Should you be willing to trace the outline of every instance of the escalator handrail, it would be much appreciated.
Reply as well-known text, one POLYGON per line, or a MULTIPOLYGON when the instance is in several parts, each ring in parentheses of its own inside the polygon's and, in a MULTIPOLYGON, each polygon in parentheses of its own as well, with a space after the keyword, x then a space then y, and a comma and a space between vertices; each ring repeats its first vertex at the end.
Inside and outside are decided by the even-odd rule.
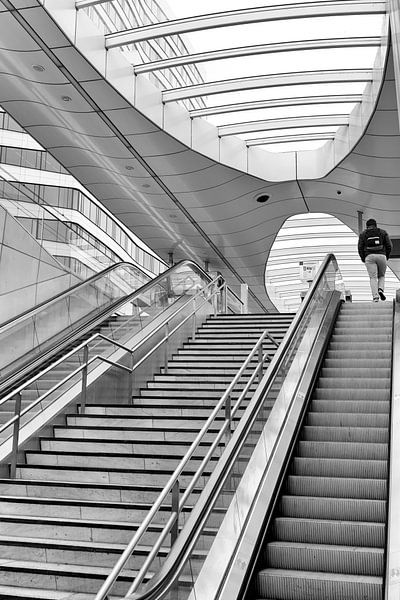
MULTIPOLYGON (((0 406, 5 399, 9 399, 33 383, 44 374, 60 364, 65 360, 99 337, 106 337, 96 333, 73 349, 54 363, 53 363, 43 371, 35 375, 10 392, 0 400, 0 406)), ((156 279, 152 280, 131 294, 123 298, 118 300, 117 304, 110 308, 111 314, 126 303, 132 301, 136 295, 141 295, 143 290, 148 291, 152 286, 151 284, 157 285, 157 279, 162 276, 158 276, 156 279)), ((191 296, 189 300, 174 312, 168 316, 169 320, 173 318, 191 302, 196 297, 202 294, 204 290, 200 290, 195 296, 191 296)), ((160 324, 148 334, 147 334, 135 348, 137 349, 164 326, 164 322, 160 324)), ((55 354, 61 352, 65 344, 61 341, 54 350, 55 354)), ((113 344, 124 348, 124 346, 112 340, 113 344)), ((210 280, 208 285, 216 283, 217 280, 210 280)), ((181 261, 180 266, 184 263, 192 261, 181 261)), ((103 315, 102 320, 108 316, 103 315)), ((127 346, 125 349, 131 351, 127 346)))
MULTIPOLYGON (((178 538, 167 558, 156 575, 151 579, 142 592, 125 595, 126 600, 161 600, 166 591, 176 580, 187 559, 190 549, 194 547, 202 531, 201 525, 207 521, 213 506, 213 501, 221 483, 218 479, 207 497, 203 497, 203 503, 197 502, 193 509, 189 518, 194 524, 190 532, 186 527, 178 538)), ((263 388, 266 394, 272 385, 276 374, 285 358, 286 352, 290 346, 312 299, 313 295, 325 273, 328 266, 332 263, 337 273, 338 266, 335 256, 331 253, 326 255, 306 295, 287 332, 269 366, 265 381, 263 381, 263 388)), ((236 432, 238 434, 228 456, 224 453, 219 460, 218 468, 221 473, 229 472, 233 457, 237 455, 246 439, 247 430, 253 420, 254 414, 259 410, 259 406, 253 406, 253 410, 248 413, 246 420, 242 420, 236 432)), ((106 596, 97 595, 95 600, 105 600, 106 596)))
POLYGON ((124 261, 122 261, 108 266, 103 270, 82 281, 79 281, 66 290, 61 291, 50 299, 43 300, 33 308, 30 308, 24 311, 17 316, 9 319, 0 324, 0 334, 8 329, 10 325, 14 325, 28 317, 33 316, 44 308, 51 307, 51 305, 59 301, 64 297, 76 292, 80 288, 82 288, 86 285, 90 284, 97 279, 99 279, 114 269, 126 266, 127 267, 132 267, 140 271, 148 277, 149 281, 153 281, 148 274, 135 264, 124 261))
MULTIPOLYGON (((217 285, 219 275, 215 279, 210 281, 206 286, 200 290, 185 303, 179 307, 154 329, 143 338, 132 348, 124 345, 99 333, 94 334, 90 339, 85 341, 42 371, 34 376, 28 381, 23 383, 0 400, 0 406, 6 402, 15 398, 20 395, 23 390, 44 375, 82 349, 97 338, 107 340, 113 345, 128 352, 132 355, 164 326, 189 304, 199 297, 206 303, 218 294, 220 289, 217 285), (204 293, 208 288, 212 292, 205 298, 204 293)), ((88 360, 77 368, 17 414, 17 413, 4 424, 0 428, 0 433, 12 425, 17 426, 17 430, 14 430, 13 435, 14 439, 11 460, 11 472, 15 468, 18 445, 20 422, 21 417, 24 416, 59 388, 69 381, 95 361, 100 360, 118 368, 125 370, 131 375, 165 340, 182 326, 193 315, 189 314, 164 338, 148 351, 146 355, 135 364, 129 367, 98 354, 88 360)), ((266 331, 264 335, 269 337, 274 341, 272 337, 266 331)))
MULTIPOLYGON (((159 275, 131 293, 122 298, 116 300, 100 311, 94 316, 88 318, 71 332, 67 332, 62 340, 50 347, 45 348, 42 353, 29 362, 20 369, 17 375, 19 380, 26 375, 34 368, 39 370, 41 365, 49 360, 53 356, 61 352, 65 349, 73 342, 80 338, 93 328, 101 323, 108 318, 117 310, 125 305, 126 303, 134 301, 136 297, 148 292, 151 288, 170 275, 184 266, 190 266, 197 270, 200 275, 210 282, 212 280, 209 274, 193 261, 189 260, 183 260, 176 264, 166 271, 159 275)), ((14 372, 0 383, 0 393, 2 393, 16 383, 16 376, 14 372)), ((126 263, 117 263, 119 265, 126 263)))

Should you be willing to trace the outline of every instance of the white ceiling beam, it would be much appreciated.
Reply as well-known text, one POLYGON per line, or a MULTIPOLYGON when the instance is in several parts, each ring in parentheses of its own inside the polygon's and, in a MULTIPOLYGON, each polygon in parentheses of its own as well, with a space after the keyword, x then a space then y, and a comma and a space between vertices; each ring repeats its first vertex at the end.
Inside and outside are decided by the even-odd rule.
POLYGON ((77 10, 86 8, 101 4, 104 4, 110 2, 110 0, 76 0, 75 5, 75 6, 77 10))
POLYGON ((363 97, 362 94, 334 94, 331 95, 299 97, 295 97, 275 99, 241 103, 217 106, 206 108, 189 110, 189 114, 191 118, 206 117, 221 114, 226 114, 232 112, 239 112, 243 111, 286 107, 291 106, 297 106, 321 104, 331 104, 354 103, 361 102, 363 97))
POLYGON ((256 139, 245 140, 248 147, 281 143, 299 142, 308 141, 331 140, 335 137, 335 132, 327 133, 316 133, 298 134, 282 136, 274 136, 256 139))
POLYGON ((386 0, 327 0, 323 2, 316 0, 297 4, 277 5, 272 6, 228 11, 204 15, 199 15, 152 24, 120 32, 106 34, 106 48, 112 48, 156 38, 210 29, 261 22, 292 19, 373 14, 374 15, 386 13, 386 0))
POLYGON ((158 60, 135 66, 134 69, 135 74, 140 74, 164 69, 205 62, 264 54, 311 50, 346 48, 372 47, 381 45, 382 39, 379 35, 369 37, 345 38, 338 38, 307 40, 256 45, 212 51, 208 52, 191 54, 158 60))
POLYGON ((162 91, 162 100, 164 103, 202 96, 207 96, 215 94, 270 87, 277 87, 307 84, 330 83, 357 82, 367 82, 372 80, 372 73, 371 69, 337 69, 337 70, 293 72, 294 73, 283 73, 240 78, 199 84, 162 91))
POLYGON ((264 131, 268 131, 284 129, 307 127, 335 127, 344 125, 348 125, 349 119, 349 115, 315 115, 311 116, 305 116, 271 119, 224 125, 218 127, 218 136, 222 137, 264 131))

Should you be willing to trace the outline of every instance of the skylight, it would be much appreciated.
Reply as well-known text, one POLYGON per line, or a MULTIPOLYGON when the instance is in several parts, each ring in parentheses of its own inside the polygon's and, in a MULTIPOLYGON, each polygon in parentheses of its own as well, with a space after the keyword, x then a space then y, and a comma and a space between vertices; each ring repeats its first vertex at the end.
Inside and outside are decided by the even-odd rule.
POLYGON ((239 136, 249 146, 255 145, 276 152, 322 144, 333 138, 338 128, 347 126, 349 114, 360 101, 366 86, 373 78, 372 69, 384 35, 385 13, 384 0, 250 0, 110 0, 85 1, 86 8, 106 32, 108 48, 119 47, 131 61, 137 74, 145 75, 163 91, 163 101, 181 103, 189 110, 192 119, 204 118, 217 127, 219 136, 239 136), (306 118, 307 136, 301 131, 302 121, 306 118), (273 127, 275 119, 280 119, 281 123, 273 127), (254 121, 259 121, 261 126, 254 126, 254 121), (281 129, 291 130, 283 135, 281 129), (329 132, 323 129, 328 124, 329 132))

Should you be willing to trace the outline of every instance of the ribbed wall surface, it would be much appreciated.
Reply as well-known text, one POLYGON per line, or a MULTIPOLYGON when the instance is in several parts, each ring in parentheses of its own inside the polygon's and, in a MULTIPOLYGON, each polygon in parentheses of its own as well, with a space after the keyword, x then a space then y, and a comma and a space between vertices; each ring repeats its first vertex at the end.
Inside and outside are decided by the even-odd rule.
POLYGON ((346 303, 341 308, 290 466, 288 475, 271 525, 263 555, 264 566, 255 577, 250 599, 287 600, 382 600, 387 489, 392 319, 392 303, 346 303))
MULTIPOLYGON (((26 452, 24 462, 18 465, 16 480, 0 480, 0 598, 63 600, 91 600, 162 489, 259 336, 267 328, 280 342, 294 315, 234 315, 211 318, 198 332, 196 340, 186 343, 169 363, 167 372, 156 374, 133 400, 133 405, 106 402, 89 404, 85 415, 74 413, 65 415, 65 424, 55 426, 51 436, 41 438, 38 450, 26 452)), ((139 548, 113 593, 123 594, 170 513, 170 506, 166 504, 159 513, 159 518, 142 540, 139 548)), ((185 487, 208 448, 203 443, 180 479, 181 488, 185 487)), ((211 522, 204 536, 204 549, 198 552, 205 553, 215 531, 211 522)), ((199 486, 184 511, 182 522, 201 491, 199 486)), ((275 348, 268 341, 265 345, 273 355, 275 348)), ((160 560, 165 556, 167 548, 160 551, 160 560)), ((214 459, 209 470, 217 463, 214 459)))

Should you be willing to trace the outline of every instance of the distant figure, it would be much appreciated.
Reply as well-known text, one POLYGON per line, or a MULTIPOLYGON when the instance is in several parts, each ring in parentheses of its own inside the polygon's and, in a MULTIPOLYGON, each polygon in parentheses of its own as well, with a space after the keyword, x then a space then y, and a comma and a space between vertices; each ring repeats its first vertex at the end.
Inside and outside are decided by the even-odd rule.
POLYGON ((388 233, 384 230, 377 227, 376 220, 371 218, 366 223, 366 229, 360 234, 358 244, 358 250, 361 260, 365 263, 370 280, 371 290, 374 302, 378 302, 380 297, 381 300, 387 300, 384 293, 385 283, 385 275, 387 264, 392 248, 392 245, 388 233))

